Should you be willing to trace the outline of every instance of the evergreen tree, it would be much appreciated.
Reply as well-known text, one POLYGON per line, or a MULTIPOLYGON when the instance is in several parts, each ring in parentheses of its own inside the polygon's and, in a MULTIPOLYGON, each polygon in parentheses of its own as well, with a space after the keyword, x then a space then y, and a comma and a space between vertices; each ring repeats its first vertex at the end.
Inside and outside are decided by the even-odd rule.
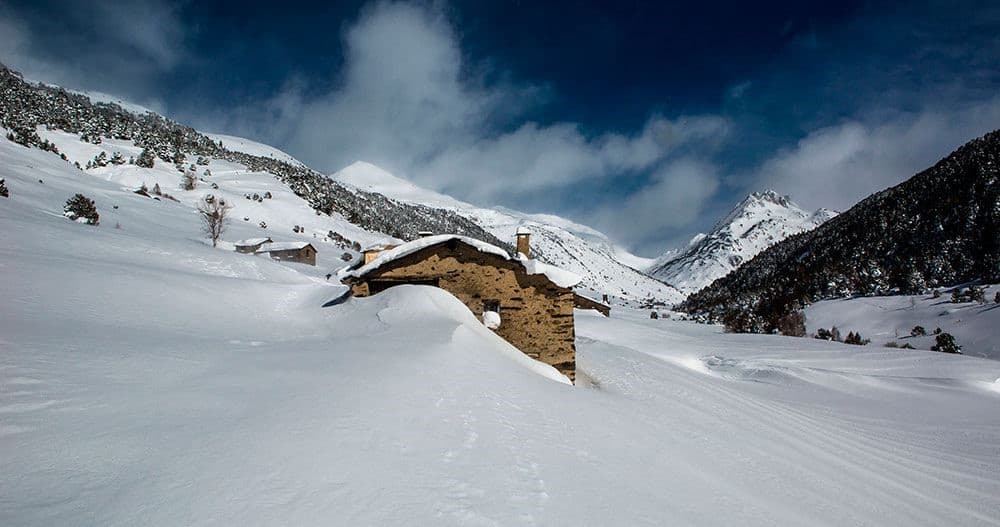
POLYGON ((81 194, 77 194, 68 200, 64 207, 64 215, 75 222, 81 220, 90 225, 99 225, 99 216, 94 201, 81 194))
POLYGON ((9 191, 5 183, 5 179, 0 179, 0 197, 9 197, 9 191))
POLYGON ((937 335, 935 345, 931 347, 931 351, 937 351, 947 353, 952 353, 961 354, 961 346, 957 345, 953 336, 946 332, 937 335))
POLYGON ((147 168, 153 168, 155 160, 155 157, 152 151, 148 147, 143 149, 138 158, 135 162, 136 166, 147 168))

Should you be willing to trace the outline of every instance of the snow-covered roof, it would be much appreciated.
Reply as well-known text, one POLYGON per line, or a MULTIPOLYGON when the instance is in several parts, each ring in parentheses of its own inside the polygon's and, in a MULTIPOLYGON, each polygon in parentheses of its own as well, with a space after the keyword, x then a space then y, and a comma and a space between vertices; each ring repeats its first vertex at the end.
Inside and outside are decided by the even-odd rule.
POLYGON ((311 245, 309 242, 273 242, 271 243, 267 243, 261 246, 258 252, 284 251, 287 250, 298 250, 311 245))
POLYGON ((453 240, 459 241, 476 249, 481 252, 494 255, 509 261, 516 261, 522 264, 528 274, 543 274, 556 285, 562 287, 572 287, 581 281, 582 277, 576 274, 536 260, 527 259, 520 255, 516 258, 512 257, 503 249, 476 239, 464 236, 451 234, 445 234, 420 238, 400 245, 392 249, 383 252, 369 263, 351 272, 343 274, 344 278, 359 278, 389 263, 429 247, 453 240))
POLYGON ((528 227, 522 225, 517 228, 516 233, 518 235, 530 235, 531 233, 530 229, 528 229, 528 227))
POLYGON ((362 252, 381 251, 388 250, 393 248, 398 245, 392 244, 387 244, 383 243, 381 244, 377 244, 366 247, 362 252))
POLYGON ((254 246, 259 245, 265 243, 271 242, 270 238, 262 237, 264 238, 252 238, 241 240, 234 242, 234 245, 239 247, 254 246))

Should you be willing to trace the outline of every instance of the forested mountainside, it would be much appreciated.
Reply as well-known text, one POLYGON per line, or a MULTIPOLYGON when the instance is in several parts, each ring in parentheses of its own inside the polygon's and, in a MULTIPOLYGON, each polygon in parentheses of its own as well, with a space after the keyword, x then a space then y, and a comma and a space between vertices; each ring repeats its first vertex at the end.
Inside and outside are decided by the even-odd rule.
POLYGON ((446 232, 465 235, 507 248, 511 247, 509 240, 502 241, 469 220, 450 211, 393 200, 377 193, 353 191, 302 164, 231 150, 194 129, 177 123, 151 112, 141 114, 128 111, 115 104, 94 102, 86 96, 57 87, 27 82, 17 73, 0 64, 0 124, 9 131, 7 138, 26 146, 33 146, 59 153, 56 146, 40 138, 36 130, 39 126, 79 134, 83 141, 99 143, 105 138, 128 140, 161 160, 181 166, 191 157, 212 157, 242 164, 251 170, 270 173, 287 185, 320 214, 338 213, 351 222, 367 230, 380 232, 405 240, 414 239, 420 231, 446 232))
POLYGON ((678 308, 710 321, 723 321, 738 331, 773 332, 780 317, 816 300, 859 295, 864 296, 919 292, 934 287, 979 279, 996 282, 1000 275, 1000 130, 969 142, 933 166, 896 186, 874 194, 816 229, 787 238, 681 303, 678 308))

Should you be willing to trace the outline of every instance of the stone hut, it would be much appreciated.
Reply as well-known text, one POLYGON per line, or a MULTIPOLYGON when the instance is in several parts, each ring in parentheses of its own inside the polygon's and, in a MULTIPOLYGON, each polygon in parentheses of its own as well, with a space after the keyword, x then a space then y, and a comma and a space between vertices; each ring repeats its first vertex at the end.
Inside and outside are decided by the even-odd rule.
POLYGON ((266 253, 272 258, 277 260, 298 262, 316 266, 316 250, 309 242, 284 242, 276 243, 263 243, 255 253, 266 253))
POLYGON ((575 343, 573 286, 581 280, 577 275, 534 260, 510 256, 501 248, 467 237, 455 235, 437 235, 417 239, 382 253, 371 262, 345 275, 343 281, 357 298, 372 295, 396 285, 407 284, 432 285, 449 291, 500 336, 532 358, 553 366, 572 380, 575 376, 575 343))
POLYGON ((236 252, 247 254, 252 254, 258 251, 263 244, 272 242, 271 238, 265 237, 263 238, 252 238, 238 241, 234 243, 236 252))

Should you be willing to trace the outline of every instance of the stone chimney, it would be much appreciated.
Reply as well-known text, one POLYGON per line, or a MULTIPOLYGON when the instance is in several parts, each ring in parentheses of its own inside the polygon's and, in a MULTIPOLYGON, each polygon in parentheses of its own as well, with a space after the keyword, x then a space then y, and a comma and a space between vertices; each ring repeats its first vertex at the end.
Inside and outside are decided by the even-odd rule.
POLYGON ((518 227, 516 234, 516 252, 522 254, 527 258, 531 258, 530 243, 530 231, 524 227, 518 227))

